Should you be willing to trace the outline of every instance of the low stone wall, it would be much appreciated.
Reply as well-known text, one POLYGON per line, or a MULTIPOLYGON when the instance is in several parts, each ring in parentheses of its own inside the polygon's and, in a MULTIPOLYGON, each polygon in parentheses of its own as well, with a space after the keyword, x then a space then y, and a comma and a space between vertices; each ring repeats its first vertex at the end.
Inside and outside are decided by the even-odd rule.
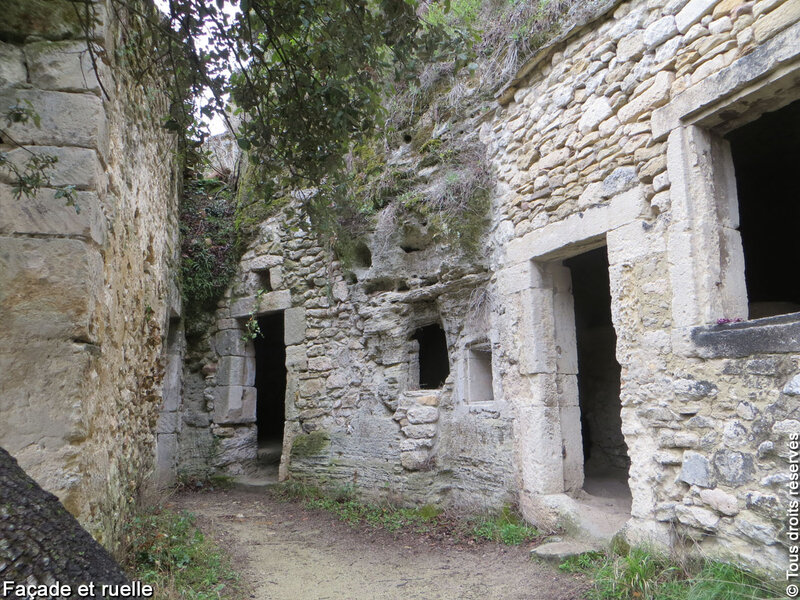
POLYGON ((159 81, 137 81, 114 50, 121 43, 119 19, 135 30, 136 20, 111 12, 111 3, 74 3, 64 0, 19 0, 4 3, 0 37, 0 109, 5 113, 13 104, 31 108, 38 117, 25 123, 4 124, 0 149, 21 165, 32 152, 58 157, 48 182, 34 198, 14 197, 14 177, 7 171, 0 174, 0 385, 2 392, 0 442, 41 485, 56 495, 102 543, 113 548, 140 484, 153 465, 155 420, 161 403, 162 341, 169 316, 177 316, 181 305, 173 277, 176 265, 178 172, 175 139, 158 126, 168 104, 158 91, 159 81), (96 21, 90 35, 99 70, 96 74, 79 17, 88 7, 96 21), (78 207, 67 206, 55 193, 56 186, 75 185, 78 207))

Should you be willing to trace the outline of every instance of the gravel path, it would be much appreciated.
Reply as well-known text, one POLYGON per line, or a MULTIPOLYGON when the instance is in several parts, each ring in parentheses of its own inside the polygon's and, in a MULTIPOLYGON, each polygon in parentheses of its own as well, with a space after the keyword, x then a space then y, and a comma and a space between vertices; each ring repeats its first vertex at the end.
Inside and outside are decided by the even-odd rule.
POLYGON ((469 545, 438 542, 414 533, 395 534, 366 527, 358 529, 339 522, 325 511, 307 510, 296 504, 278 502, 267 494, 236 491, 218 491, 178 496, 173 500, 174 508, 189 510, 197 515, 199 525, 231 552, 249 597, 261 600, 359 600, 363 599, 442 600, 494 599, 507 600, 579 600, 587 583, 580 577, 561 573, 553 567, 530 560, 528 547, 510 548, 488 543, 469 545))

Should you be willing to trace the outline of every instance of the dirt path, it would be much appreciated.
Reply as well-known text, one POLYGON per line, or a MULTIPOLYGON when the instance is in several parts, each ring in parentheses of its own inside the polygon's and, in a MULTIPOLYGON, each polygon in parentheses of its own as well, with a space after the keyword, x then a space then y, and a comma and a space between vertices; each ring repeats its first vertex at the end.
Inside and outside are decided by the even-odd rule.
POLYGON ((278 502, 267 494, 233 491, 183 495, 174 499, 175 508, 189 510, 198 515, 200 526, 232 552, 237 570, 241 573, 251 598, 259 600, 359 600, 363 599, 444 600, 496 599, 501 600, 576 600, 582 598, 586 583, 580 577, 563 574, 554 568, 529 560, 527 547, 509 548, 493 544, 457 545, 433 541, 412 533, 397 535, 382 530, 354 529, 322 511, 309 511, 295 504, 278 502))

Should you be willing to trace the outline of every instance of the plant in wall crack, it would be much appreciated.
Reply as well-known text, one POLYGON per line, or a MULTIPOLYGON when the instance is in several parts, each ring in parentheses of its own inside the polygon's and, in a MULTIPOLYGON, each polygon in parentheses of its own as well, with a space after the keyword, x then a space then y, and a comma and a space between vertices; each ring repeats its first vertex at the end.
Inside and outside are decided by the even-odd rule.
POLYGON ((263 337, 258 321, 257 313, 262 297, 267 291, 263 289, 259 289, 256 293, 254 297, 253 307, 248 319, 245 323, 245 331, 242 337, 243 341, 252 341, 259 337, 263 337))

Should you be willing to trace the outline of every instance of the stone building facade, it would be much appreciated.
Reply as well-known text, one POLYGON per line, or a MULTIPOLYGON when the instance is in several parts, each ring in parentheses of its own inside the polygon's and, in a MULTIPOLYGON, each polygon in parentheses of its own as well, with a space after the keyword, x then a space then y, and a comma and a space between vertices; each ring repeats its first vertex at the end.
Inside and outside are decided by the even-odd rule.
POLYGON ((355 268, 344 269, 310 239, 292 210, 267 221, 241 263, 238 279, 219 308, 202 358, 187 370, 180 466, 196 473, 208 468, 243 474, 258 464, 260 431, 270 427, 257 383, 264 366, 258 344, 282 348, 285 383, 264 375, 271 403, 281 405, 268 419, 281 421, 280 478, 304 477, 406 502, 488 506, 517 501, 526 517, 544 527, 558 524, 602 539, 620 529, 630 541, 692 548, 768 570, 786 562, 790 440, 800 432, 797 399, 800 376, 800 295, 791 275, 791 230, 781 224, 796 215, 790 183, 778 181, 798 155, 797 137, 767 149, 763 135, 776 139, 800 125, 800 4, 795 0, 640 0, 612 3, 591 22, 573 28, 537 54, 497 96, 496 108, 481 119, 480 135, 497 176, 485 256, 475 260, 425 240, 424 223, 390 224, 395 215, 385 209, 355 268), (246 323, 261 317, 264 342, 246 340, 246 323), (760 205, 765 176, 777 214, 760 205), (598 508, 605 497, 615 509, 609 514, 598 508))
MULTIPOLYGON (((800 434, 800 292, 793 270, 794 181, 800 123, 800 2, 796 0, 616 0, 539 51, 472 124, 497 177, 482 255, 474 256, 438 243, 424 220, 403 221, 389 205, 347 269, 314 240, 294 203, 264 222, 205 331, 185 350, 173 277, 177 232, 171 140, 134 112, 149 96, 119 76, 106 99, 77 63, 70 31, 2 32, 2 98, 30 97, 44 124, 10 130, 22 144, 46 145, 74 167, 57 175, 79 187, 85 209, 78 215, 43 192, 35 212, 20 207, 4 182, 0 206, 0 322, 3 398, 0 440, 35 477, 99 532, 101 507, 120 508, 151 460, 156 434, 160 474, 254 476, 263 462, 278 460, 278 478, 301 477, 403 502, 490 508, 517 502, 526 517, 543 528, 559 526, 604 540, 620 530, 632 542, 691 548, 769 571, 787 563, 791 444, 800 434), (32 383, 31 364, 42 374, 32 383)), ((97 43, 113 45, 113 27, 97 43)))
POLYGON ((162 397, 163 343, 169 319, 180 314, 180 297, 175 279, 178 243, 177 201, 180 178, 174 136, 166 134, 158 122, 167 109, 166 99, 158 93, 158 82, 135 81, 115 49, 122 43, 121 18, 130 29, 137 23, 112 11, 110 2, 76 3, 60 0, 8 0, 0 3, 0 108, 3 120, 0 149, 21 166, 33 152, 58 158, 45 185, 33 198, 15 196, 12 186, 16 180, 8 170, 0 174, 0 443, 38 483, 56 495, 98 539, 113 548, 137 491, 154 462, 154 430, 162 397), (13 106, 29 107, 38 117, 25 123, 6 124, 5 114, 13 106), (77 209, 56 196, 57 188, 75 185, 77 209), (88 24, 99 75, 93 67, 83 26, 88 24))

